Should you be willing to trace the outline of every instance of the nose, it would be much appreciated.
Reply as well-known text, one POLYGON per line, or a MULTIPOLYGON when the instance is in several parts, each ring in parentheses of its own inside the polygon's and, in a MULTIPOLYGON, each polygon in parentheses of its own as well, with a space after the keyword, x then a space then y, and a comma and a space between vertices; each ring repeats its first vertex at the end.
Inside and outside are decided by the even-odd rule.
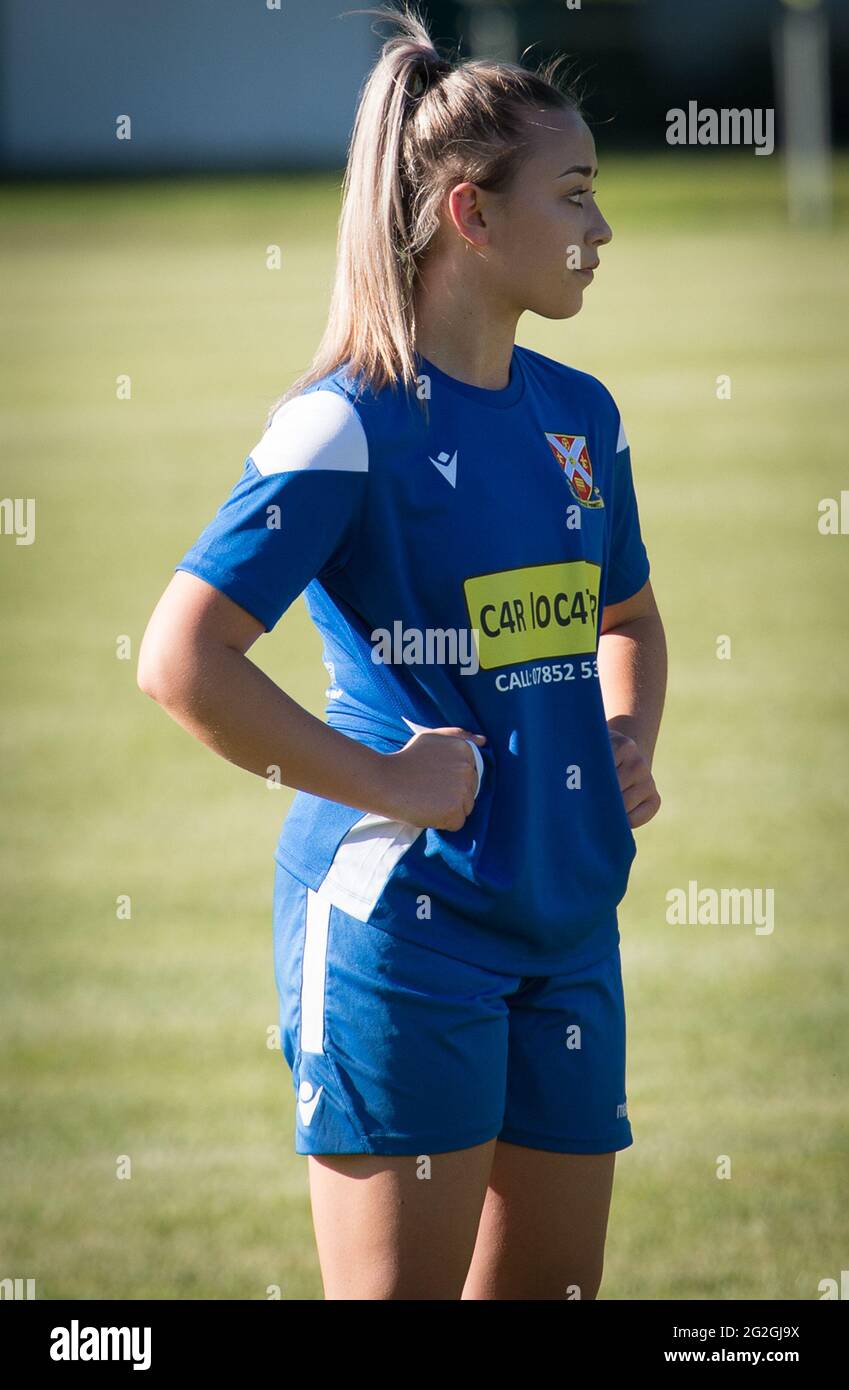
POLYGON ((608 244, 612 240, 613 234, 612 229, 596 206, 596 219, 587 236, 587 240, 591 245, 596 247, 608 244))

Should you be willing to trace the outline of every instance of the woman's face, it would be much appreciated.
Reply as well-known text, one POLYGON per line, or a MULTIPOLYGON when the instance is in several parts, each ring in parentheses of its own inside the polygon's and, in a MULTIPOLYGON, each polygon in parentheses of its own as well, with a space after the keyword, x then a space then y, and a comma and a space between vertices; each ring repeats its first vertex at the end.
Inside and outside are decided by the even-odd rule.
MULTIPOLYGON (((543 111, 530 115, 531 148, 508 192, 495 194, 477 188, 479 218, 477 248, 485 260, 488 289, 496 292, 510 312, 529 310, 546 318, 559 319, 574 316, 582 308, 583 294, 593 279, 592 270, 599 265, 599 249, 613 238, 611 230, 600 211, 593 191, 597 171, 594 139, 582 118, 572 111, 543 111), (478 234, 487 228, 482 243, 478 234)), ((475 217, 466 223, 471 231, 475 217)))

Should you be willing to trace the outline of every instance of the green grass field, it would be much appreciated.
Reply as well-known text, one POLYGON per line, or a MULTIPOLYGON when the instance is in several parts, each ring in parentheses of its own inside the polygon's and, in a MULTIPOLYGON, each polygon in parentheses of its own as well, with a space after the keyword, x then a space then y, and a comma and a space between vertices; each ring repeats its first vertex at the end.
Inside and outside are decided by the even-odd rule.
MULTIPOLYGON (((39 1299, 238 1298, 321 1298, 304 1158, 294 1154, 291 1075, 267 1035, 278 1019, 271 953, 272 853, 290 795, 213 756, 136 688, 136 655, 146 622, 176 563, 233 485, 275 399, 309 361, 323 326, 332 276, 339 177, 6 189, 2 198, 4 496, 38 499, 35 544, 1 536, 4 645, 2 764, 10 807, 3 847, 4 960, 0 1277, 34 1278, 39 1299), (116 400, 116 377, 131 376, 132 400, 116 400), (282 269, 265 268, 268 245, 282 247, 282 269), (130 895, 131 920, 116 915, 120 895, 130 895), (118 1180, 121 1156, 131 1159, 131 1180, 118 1180)), ((628 1023, 628 1100, 636 1144, 619 1156, 601 1298, 809 1300, 849 1262, 847 1079, 847 587, 849 536, 819 535, 817 503, 849 487, 846 442, 849 162, 838 160, 836 228, 826 234, 787 228, 777 158, 667 152, 662 159, 603 160, 598 198, 616 233, 577 320, 523 319, 518 341, 599 376, 616 395, 630 440, 643 527, 670 649, 670 689, 654 770, 664 802, 659 818, 637 832, 638 854, 620 916, 628 1023), (775 928, 668 925, 665 894, 695 879, 700 886, 774 888, 775 928), (732 399, 716 400, 716 377, 731 375, 732 399), (731 637, 732 660, 716 659, 719 635, 731 637), (731 1158, 731 1180, 715 1176, 721 1155, 731 1158)), ((327 677, 301 601, 250 655, 297 699, 320 713, 327 677)))

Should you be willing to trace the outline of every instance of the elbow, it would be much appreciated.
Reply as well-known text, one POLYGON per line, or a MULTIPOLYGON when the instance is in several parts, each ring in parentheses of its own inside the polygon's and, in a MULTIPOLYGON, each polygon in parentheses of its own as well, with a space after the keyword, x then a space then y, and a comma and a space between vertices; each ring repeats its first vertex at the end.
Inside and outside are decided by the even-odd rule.
POLYGON ((150 661, 140 656, 137 668, 137 685, 141 691, 155 701, 159 702, 159 681, 155 667, 150 661))
POLYGON ((158 634, 146 634, 139 653, 136 676, 138 688, 169 712, 182 708, 194 699, 205 663, 209 664, 208 647, 198 647, 182 633, 171 633, 164 637, 158 634))
POLYGON ((156 702, 162 704, 166 702, 169 683, 169 665, 166 655, 154 641, 146 634, 139 653, 136 675, 138 688, 156 702))

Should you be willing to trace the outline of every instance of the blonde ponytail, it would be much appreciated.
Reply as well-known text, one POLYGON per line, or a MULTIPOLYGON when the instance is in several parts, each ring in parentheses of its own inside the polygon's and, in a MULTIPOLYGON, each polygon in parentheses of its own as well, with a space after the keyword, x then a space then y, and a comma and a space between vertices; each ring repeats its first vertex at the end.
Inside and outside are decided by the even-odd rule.
POLYGON ((413 2, 402 6, 360 10, 392 22, 400 33, 385 42, 361 92, 348 153, 337 242, 337 265, 326 327, 310 367, 269 410, 268 421, 280 405, 343 365, 358 385, 376 392, 387 386, 416 387, 414 291, 421 261, 437 230, 442 199, 457 182, 469 180, 486 189, 501 190, 511 181, 526 148, 527 132, 522 119, 528 109, 580 109, 577 95, 554 84, 559 58, 535 73, 516 64, 479 60, 457 63, 438 53, 413 2))

